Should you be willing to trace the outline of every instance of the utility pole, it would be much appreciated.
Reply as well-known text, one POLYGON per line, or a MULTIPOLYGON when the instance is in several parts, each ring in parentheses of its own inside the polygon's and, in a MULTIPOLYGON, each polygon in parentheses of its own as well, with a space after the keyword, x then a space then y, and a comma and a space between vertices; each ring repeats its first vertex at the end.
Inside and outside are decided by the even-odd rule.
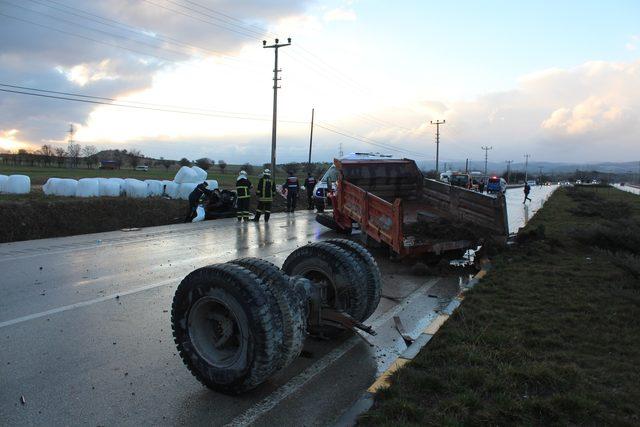
POLYGON ((469 161, 467 157, 465 165, 465 173, 468 173, 469 169, 469 161))
POLYGON ((342 158, 343 156, 343 145, 341 142, 339 145, 339 157, 342 158))
POLYGON ((308 163, 309 171, 307 172, 311 172, 311 165, 312 145, 313 136, 314 122, 314 108, 312 108, 311 122, 310 133, 309 152, 308 163))
POLYGON ((277 122, 277 98, 278 80, 279 82, 278 74, 281 70, 278 69, 278 52, 279 48, 291 45, 291 38, 286 39, 289 42, 280 44, 279 39, 275 38, 275 44, 271 45, 267 45, 267 41, 263 39, 263 48, 270 48, 274 49, 275 57, 274 65, 273 104, 272 129, 271 165, 272 179, 274 183, 276 179, 276 144, 277 122))
POLYGON ((540 180, 539 184, 543 183, 542 182, 542 173, 543 167, 541 166, 538 167, 539 173, 539 182, 540 180))
POLYGON ((507 182, 509 185, 510 181, 511 165, 511 163, 514 161, 512 160, 508 160, 506 161, 507 165, 507 182))
POLYGON ((525 180, 524 178, 525 183, 527 182, 528 178, 528 160, 530 156, 530 154, 526 154, 524 155, 525 159, 525 180))
POLYGON ((437 120, 435 122, 432 120, 429 122, 436 125, 436 169, 436 175, 438 175, 439 169, 439 139, 440 135, 439 130, 439 126, 446 123, 446 120, 441 120, 443 121, 437 120))
POLYGON ((484 178, 484 179, 486 183, 487 175, 488 157, 488 151, 492 149, 493 148, 492 146, 490 147, 482 146, 484 147, 480 147, 485 151, 485 159, 484 178))

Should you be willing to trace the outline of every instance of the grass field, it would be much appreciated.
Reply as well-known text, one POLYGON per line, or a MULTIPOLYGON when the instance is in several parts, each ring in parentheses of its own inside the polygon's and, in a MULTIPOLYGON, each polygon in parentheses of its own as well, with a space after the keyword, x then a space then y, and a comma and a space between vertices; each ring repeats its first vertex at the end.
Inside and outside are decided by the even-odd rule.
POLYGON ((520 235, 520 243, 502 252, 493 260, 494 268, 475 288, 468 292, 461 306, 415 359, 394 375, 391 387, 378 393, 374 407, 358 421, 362 425, 640 425, 640 245, 640 197, 611 188, 578 188, 557 190, 520 235))
MULTIPOLYGON (((48 179, 53 177, 60 178, 70 178, 77 179, 93 177, 104 177, 133 178, 143 180, 147 179, 168 180, 172 180, 177 172, 177 168, 171 168, 167 171, 165 168, 151 168, 147 171, 138 171, 128 168, 113 170, 90 169, 84 168, 33 167, 25 166, 12 166, 0 165, 0 173, 5 175, 18 174, 26 175, 30 177, 32 185, 43 185, 48 179)), ((218 167, 208 170, 208 179, 214 179, 218 180, 220 186, 226 188, 231 188, 235 186, 235 182, 240 166, 236 165, 229 165, 222 174, 218 167)), ((260 175, 255 174, 249 178, 256 184, 260 175)), ((259 174, 259 168, 255 167, 258 172, 259 174)))

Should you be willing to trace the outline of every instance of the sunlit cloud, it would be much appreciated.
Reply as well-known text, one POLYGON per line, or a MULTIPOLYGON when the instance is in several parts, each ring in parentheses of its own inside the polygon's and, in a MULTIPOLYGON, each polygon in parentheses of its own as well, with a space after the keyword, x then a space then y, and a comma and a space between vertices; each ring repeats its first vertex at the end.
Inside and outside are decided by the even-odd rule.
POLYGON ((324 15, 324 21, 355 21, 357 18, 355 11, 351 9, 343 8, 336 8, 326 12, 324 15))

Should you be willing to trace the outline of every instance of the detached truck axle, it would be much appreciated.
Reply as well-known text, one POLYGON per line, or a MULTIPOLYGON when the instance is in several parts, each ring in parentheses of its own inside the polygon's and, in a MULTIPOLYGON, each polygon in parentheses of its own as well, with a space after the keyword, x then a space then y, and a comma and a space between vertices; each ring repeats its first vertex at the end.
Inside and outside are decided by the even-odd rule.
POLYGON ((305 338, 310 335, 329 339, 348 330, 361 330, 370 334, 376 334, 371 328, 363 324, 376 309, 380 301, 381 285, 380 271, 372 255, 363 247, 349 240, 333 239, 297 248, 287 257, 281 269, 266 261, 256 258, 244 258, 200 268, 187 275, 178 286, 173 300, 171 318, 174 339, 181 358, 193 375, 207 387, 227 394, 238 394, 255 388, 275 373, 289 365, 300 355, 305 338))

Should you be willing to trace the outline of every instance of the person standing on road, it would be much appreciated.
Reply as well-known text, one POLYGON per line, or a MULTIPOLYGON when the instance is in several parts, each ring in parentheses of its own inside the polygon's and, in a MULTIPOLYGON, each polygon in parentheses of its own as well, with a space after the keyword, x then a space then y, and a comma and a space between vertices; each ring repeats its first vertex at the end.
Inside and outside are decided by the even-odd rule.
POLYGON ((198 205, 203 201, 205 197, 210 197, 214 192, 208 189, 207 188, 209 184, 205 181, 196 186, 190 194, 188 198, 189 204, 189 211, 184 221, 186 223, 192 222, 192 220, 196 217, 197 209, 198 205))
POLYGON ((270 217, 273 195, 275 192, 275 185, 272 181, 271 174, 269 169, 265 169, 257 185, 256 194, 258 198, 258 203, 255 216, 252 221, 258 222, 262 213, 264 213, 265 222, 268 222, 270 217))
POLYGON ((287 189, 287 212, 294 212, 297 202, 299 186, 298 178, 294 175, 292 171, 288 171, 288 177, 285 182, 283 186, 283 190, 287 189))
POLYGON ((304 184, 306 189, 308 206, 308 210, 312 210, 314 209, 313 200, 313 192, 316 184, 316 180, 309 171, 306 179, 305 180, 304 184))
POLYGON ((243 170, 241 170, 237 178, 236 184, 237 200, 237 221, 248 221, 250 214, 250 190, 252 186, 251 182, 247 179, 247 173, 243 170))
POLYGON ((523 204, 525 204, 528 199, 531 203, 532 200, 528 197, 531 190, 531 188, 527 181, 526 183, 525 181, 524 192, 524 199, 523 204))

